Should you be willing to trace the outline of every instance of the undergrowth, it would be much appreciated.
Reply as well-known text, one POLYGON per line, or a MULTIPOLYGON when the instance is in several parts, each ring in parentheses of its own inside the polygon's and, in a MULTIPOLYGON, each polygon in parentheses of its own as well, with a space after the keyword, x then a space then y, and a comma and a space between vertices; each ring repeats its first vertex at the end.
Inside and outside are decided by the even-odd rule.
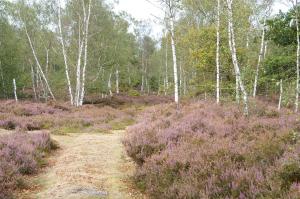
POLYGON ((13 191, 24 186, 24 180, 23 176, 33 174, 37 172, 39 168, 45 165, 44 157, 48 153, 58 147, 50 138, 49 133, 35 133, 31 134, 25 133, 10 133, 12 134, 1 135, 0 138, 0 199, 4 199, 13 198, 13 191))
POLYGON ((291 114, 288 110, 284 110, 280 113, 274 108, 259 102, 250 110, 251 115, 245 118, 242 113, 235 105, 227 104, 223 106, 217 106, 213 103, 205 102, 198 102, 184 105, 178 112, 174 105, 158 105, 148 109, 140 116, 138 124, 129 128, 123 142, 128 154, 136 163, 138 167, 134 177, 137 186, 144 191, 152 198, 188 198, 192 199, 198 198, 297 198, 300 193, 300 160, 299 155, 300 151, 299 134, 299 115, 291 114))

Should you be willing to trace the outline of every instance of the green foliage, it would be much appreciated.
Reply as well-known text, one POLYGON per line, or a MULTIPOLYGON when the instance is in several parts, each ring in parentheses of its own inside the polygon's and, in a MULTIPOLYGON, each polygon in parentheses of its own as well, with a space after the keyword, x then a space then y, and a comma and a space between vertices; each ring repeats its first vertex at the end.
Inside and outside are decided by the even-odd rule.
POLYGON ((295 182, 299 182, 300 180, 300 167, 298 162, 292 162, 287 164, 282 167, 280 173, 279 171, 279 176, 282 182, 281 187, 286 190, 287 190, 290 188, 291 184, 295 182))
POLYGON ((139 96, 140 96, 140 93, 136 90, 129 90, 128 93, 129 96, 134 96, 132 97, 139 96))
POLYGON ((293 10, 292 10, 287 13, 284 13, 280 12, 274 19, 266 21, 269 29, 267 32, 267 37, 274 42, 279 45, 284 46, 292 45, 296 45, 297 41, 297 37, 296 28, 295 23, 294 25, 295 19, 293 22, 294 16, 295 14, 293 10))
POLYGON ((276 81, 279 81, 280 79, 295 78, 296 70, 296 59, 295 55, 283 56, 285 55, 281 56, 269 56, 264 62, 264 71, 263 75, 265 78, 272 79, 276 81))

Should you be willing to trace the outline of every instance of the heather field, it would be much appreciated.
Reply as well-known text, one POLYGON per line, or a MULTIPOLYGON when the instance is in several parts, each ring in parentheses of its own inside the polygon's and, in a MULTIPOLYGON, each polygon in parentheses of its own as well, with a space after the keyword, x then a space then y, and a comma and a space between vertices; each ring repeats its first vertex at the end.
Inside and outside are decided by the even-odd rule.
POLYGON ((0 199, 300 199, 300 0, 0 0, 0 199))
POLYGON ((136 163, 137 169, 133 178, 138 188, 152 198, 183 198, 237 198, 241 199, 250 198, 300 198, 300 168, 299 115, 285 109, 279 113, 274 107, 257 101, 251 105, 250 116, 246 117, 234 104, 227 104, 220 106, 210 102, 201 102, 187 103, 177 110, 174 104, 160 105, 147 108, 139 117, 137 124, 128 128, 127 135, 123 140, 127 153, 136 163))
POLYGON ((212 101, 183 100, 179 108, 167 98, 154 96, 140 97, 117 96, 111 99, 88 99, 81 108, 71 107, 67 103, 53 102, 44 103, 5 101, 0 102, 0 199, 15 198, 113 198, 153 198, 157 199, 232 198, 244 199, 249 198, 299 198, 300 194, 300 126, 299 115, 288 109, 283 109, 279 112, 271 102, 266 103, 261 100, 251 101, 249 116, 245 116, 242 109, 232 103, 217 105, 212 101))
POLYGON ((0 199, 19 198, 68 198, 70 194, 72 198, 107 197, 114 198, 108 192, 125 197, 130 192, 132 196, 135 192, 121 182, 127 177, 127 173, 131 174, 135 167, 126 155, 121 142, 126 127, 135 124, 136 114, 140 112, 147 106, 169 102, 169 99, 155 96, 134 98, 136 97, 117 96, 110 99, 94 100, 87 100, 84 106, 77 108, 62 102, 36 103, 28 101, 17 102, 10 100, 0 102, 0 199), (82 181, 88 181, 83 187, 82 181), (129 191, 122 191, 124 189, 129 191))

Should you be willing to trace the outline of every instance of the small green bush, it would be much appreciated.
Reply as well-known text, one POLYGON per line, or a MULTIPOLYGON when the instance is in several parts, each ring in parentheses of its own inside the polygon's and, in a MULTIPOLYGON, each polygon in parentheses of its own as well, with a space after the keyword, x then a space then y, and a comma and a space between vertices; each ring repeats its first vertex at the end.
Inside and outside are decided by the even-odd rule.
POLYGON ((287 164, 283 166, 279 173, 279 176, 281 180, 281 185, 282 189, 287 190, 289 190, 291 185, 295 182, 300 182, 300 166, 298 162, 293 162, 288 164, 287 164))
POLYGON ((128 95, 130 96, 137 97, 135 96, 140 96, 140 93, 136 90, 132 90, 132 89, 128 91, 128 95))

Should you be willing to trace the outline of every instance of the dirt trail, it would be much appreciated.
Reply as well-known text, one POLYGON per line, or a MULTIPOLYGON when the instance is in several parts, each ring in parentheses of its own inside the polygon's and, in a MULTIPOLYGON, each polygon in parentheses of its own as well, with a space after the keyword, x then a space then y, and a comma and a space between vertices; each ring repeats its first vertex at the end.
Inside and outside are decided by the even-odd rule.
POLYGON ((53 165, 49 167, 40 175, 35 177, 36 181, 40 187, 28 198, 49 199, 81 199, 104 198, 120 199, 133 198, 143 198, 143 196, 130 189, 126 180, 132 173, 134 169, 133 164, 125 154, 121 141, 121 136, 125 131, 115 131, 110 134, 74 134, 66 136, 52 136, 59 144, 61 148, 57 155, 52 156, 49 161, 53 165))

